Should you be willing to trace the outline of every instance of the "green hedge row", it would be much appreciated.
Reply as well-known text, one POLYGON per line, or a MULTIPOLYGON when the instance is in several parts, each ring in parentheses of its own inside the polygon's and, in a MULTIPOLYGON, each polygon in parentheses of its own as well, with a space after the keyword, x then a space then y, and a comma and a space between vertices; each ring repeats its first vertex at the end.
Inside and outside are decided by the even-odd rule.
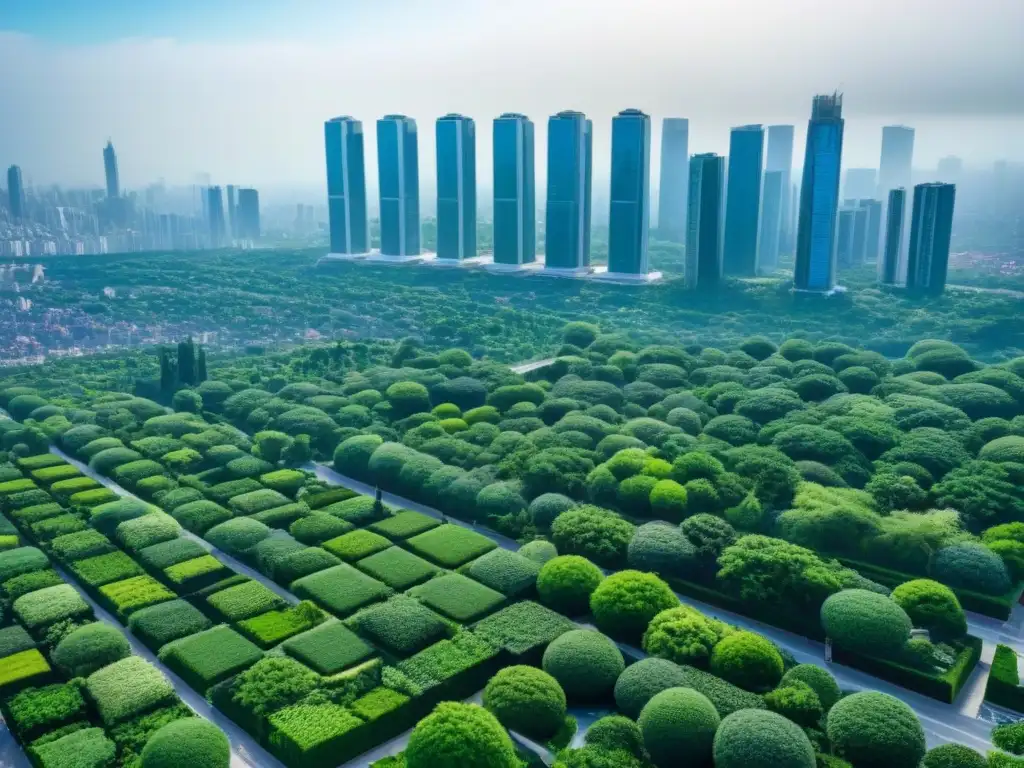
POLYGON ((985 699, 993 704, 1024 713, 1024 688, 1020 684, 1017 654, 1013 649, 1005 645, 999 644, 996 649, 985 691, 985 699))

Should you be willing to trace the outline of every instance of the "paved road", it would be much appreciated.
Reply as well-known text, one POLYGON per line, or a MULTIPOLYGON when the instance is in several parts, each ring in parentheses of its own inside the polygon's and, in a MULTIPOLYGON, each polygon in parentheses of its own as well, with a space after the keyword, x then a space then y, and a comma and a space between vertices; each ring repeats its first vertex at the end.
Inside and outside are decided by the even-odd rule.
POLYGON ((513 372, 520 374, 524 374, 547 366, 553 363, 557 359, 552 357, 536 361, 516 364, 511 366, 510 367, 513 372))

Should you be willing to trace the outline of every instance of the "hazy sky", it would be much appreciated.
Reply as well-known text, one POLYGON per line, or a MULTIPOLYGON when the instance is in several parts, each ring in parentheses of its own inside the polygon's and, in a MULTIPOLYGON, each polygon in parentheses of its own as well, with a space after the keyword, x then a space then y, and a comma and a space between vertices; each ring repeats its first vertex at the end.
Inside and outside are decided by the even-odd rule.
POLYGON ((691 152, 727 151, 730 125, 793 122, 797 127, 797 167, 813 93, 840 89, 845 92, 845 166, 877 166, 881 124, 897 122, 917 127, 915 167, 932 169, 941 156, 957 153, 971 166, 1006 158, 1024 161, 1024 0, 451 0, 0 0, 0 168, 16 162, 35 184, 101 184, 101 149, 109 136, 116 143, 123 185, 136 188, 162 177, 169 183, 187 183, 206 171, 215 183, 323 185, 323 120, 337 114, 351 114, 367 122, 371 183, 376 177, 372 121, 387 112, 404 112, 420 121, 421 177, 426 184, 433 176, 433 118, 451 110, 477 118, 480 183, 490 177, 490 119, 504 110, 526 112, 538 123, 538 179, 544 179, 545 118, 560 109, 582 109, 595 121, 595 176, 607 175, 611 115, 632 106, 650 112, 655 122, 652 156, 656 178, 660 117, 681 116, 691 119, 691 152))

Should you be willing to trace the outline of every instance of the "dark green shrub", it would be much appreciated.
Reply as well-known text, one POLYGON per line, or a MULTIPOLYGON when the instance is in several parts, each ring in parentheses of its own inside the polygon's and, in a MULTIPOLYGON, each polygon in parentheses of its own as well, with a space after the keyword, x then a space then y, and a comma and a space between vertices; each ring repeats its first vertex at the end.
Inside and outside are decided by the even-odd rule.
POLYGON ((338 537, 352 530, 352 525, 329 514, 323 513, 314 513, 296 520, 289 526, 289 533, 297 540, 310 546, 318 546, 327 541, 338 537))
POLYGON ((557 548, 550 542, 543 540, 536 540, 527 543, 520 547, 518 552, 525 557, 532 560, 542 566, 551 560, 558 556, 557 548))
POLYGON ((1009 574, 1003 561, 998 555, 982 545, 974 542, 966 542, 942 548, 935 554, 930 569, 932 578, 946 585, 975 591, 991 595, 1000 595, 1008 591, 1010 584, 1009 574))
POLYGON ((231 555, 237 555, 249 549, 270 536, 271 532, 269 527, 257 521, 247 518, 241 517, 225 521, 211 528, 206 532, 205 537, 208 542, 219 549, 231 555))
POLYGON ((620 715, 609 715, 599 719, 592 724, 584 736, 586 745, 608 751, 624 750, 636 758, 642 758, 645 752, 642 732, 636 722, 620 715))
POLYGON ((679 528, 663 522, 652 522, 638 527, 628 547, 627 558, 629 566, 638 570, 656 573, 666 576, 680 576, 690 574, 696 563, 697 552, 679 528))
POLYGON ((629 544, 635 531, 634 526, 611 511, 588 505, 582 505, 563 513, 552 523, 552 539, 560 553, 581 555, 600 565, 611 568, 620 566, 625 562, 629 544))
POLYGON ((727 633, 728 627, 719 621, 706 617, 696 609, 683 605, 657 613, 650 623, 643 637, 643 649, 653 656, 669 660, 678 664, 684 664, 704 668, 708 666, 713 648, 727 633))
POLYGON ((529 505, 528 511, 531 519, 538 528, 544 529, 549 528, 558 516, 576 506, 576 502, 568 497, 558 493, 544 493, 534 499, 529 505))
POLYGON ((1020 755, 1024 754, 1024 725, 1020 722, 997 725, 992 731, 992 740, 994 745, 999 748, 1016 755, 1020 755))
POLYGON ((231 761, 231 749, 227 737, 215 725, 201 718, 189 718, 173 722, 163 727, 154 734, 144 748, 141 757, 141 768, 179 768, 185 764, 195 768, 228 768, 231 761))
POLYGON ((46 768, 58 768, 82 766, 104 768, 115 765, 117 748, 114 742, 106 738, 103 730, 99 728, 86 728, 74 731, 52 741, 40 742, 30 748, 29 752, 40 765, 46 768))
POLYGON ((476 705, 451 702, 444 702, 418 724, 411 735, 404 754, 406 768, 518 768, 520 764, 510 738, 496 718, 485 709, 476 705))
POLYGON ((824 708, 817 694, 805 683, 795 681, 789 684, 783 685, 765 694, 765 701, 769 710, 781 715, 804 728, 812 728, 817 726, 824 713, 824 708))
POLYGON ((686 675, 679 666, 667 660, 656 658, 646 658, 627 667, 617 680, 614 687, 614 697, 618 709, 631 718, 639 717, 641 710, 654 695, 668 689, 686 685, 686 675))
POLYGON ((590 605, 597 627, 609 635, 626 639, 635 639, 641 636, 653 618, 662 611, 676 606, 680 603, 668 585, 654 574, 628 570, 612 574, 601 582, 591 595, 590 605))
MULTIPOLYGON (((797 725, 775 713, 761 710, 742 710, 729 715, 723 719, 714 737, 713 752, 715 768, 815 768, 816 763, 814 750, 807 736, 797 725)), ((917 763, 905 763, 904 768, 917 763)))
POLYGON ((773 689, 783 677, 783 660, 777 648, 764 637, 750 632, 740 631, 729 634, 714 647, 710 662, 711 672, 729 682, 749 691, 763 691, 773 689))
POLYGON ((509 597, 514 597, 533 590, 540 570, 539 564, 519 554, 503 549, 496 549, 472 562, 468 569, 468 575, 477 581, 509 597))
POLYGON ((644 707, 637 721, 643 736, 643 742, 652 762, 659 768, 667 768, 681 764, 703 765, 710 761, 715 734, 721 719, 712 704, 705 696, 690 688, 674 687, 656 694, 644 707))
POLYGON ((525 666, 512 666, 499 671, 488 683, 483 692, 483 706, 491 711, 504 726, 540 742, 550 739, 562 726, 566 713, 566 697, 557 681, 550 675, 533 667, 525 666))
POLYGON ((826 670, 814 664, 799 664, 789 670, 784 674, 780 685, 785 686, 800 683, 806 684, 815 692, 826 712, 841 698, 841 691, 834 677, 826 670))
POLYGON ((907 614, 915 627, 927 629, 934 638, 958 638, 967 633, 967 624, 965 615, 955 594, 946 586, 938 582, 926 579, 918 579, 901 584, 893 590, 891 597, 907 614))
POLYGON ((600 700, 610 695, 625 665, 620 651, 608 637, 592 630, 573 630, 558 637, 546 649, 543 659, 543 669, 558 681, 571 701, 591 701, 600 700))
POLYGON ((852 694, 840 700, 829 711, 826 728, 834 753, 857 766, 870 766, 874 768, 901 768, 918 765, 924 756, 926 747, 924 731, 914 711, 902 701, 886 694, 871 691, 852 694))
POLYGON ((923 768, 985 768, 990 765, 983 755, 963 745, 950 743, 933 748, 926 753, 922 764, 923 768))
POLYGON ((591 595, 604 578, 600 569, 586 558, 576 555, 564 555, 556 557, 544 564, 537 577, 537 591, 542 603, 562 613, 572 616, 586 613, 589 609, 591 595))
POLYGON ((828 598, 822 606, 821 612, 822 626, 828 636, 838 645, 849 650, 882 657, 894 655, 904 646, 910 635, 912 624, 905 611, 895 602, 887 596, 861 589, 849 589, 837 593, 828 598))
POLYGON ((129 629, 151 649, 158 650, 167 643, 211 628, 211 621, 195 607, 184 600, 174 600, 141 609, 129 616, 129 629))

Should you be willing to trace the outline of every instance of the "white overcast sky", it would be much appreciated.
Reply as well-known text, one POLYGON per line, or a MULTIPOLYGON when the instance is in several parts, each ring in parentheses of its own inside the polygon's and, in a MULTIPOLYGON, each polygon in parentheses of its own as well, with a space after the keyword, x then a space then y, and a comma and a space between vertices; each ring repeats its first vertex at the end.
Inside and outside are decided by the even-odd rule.
POLYGON ((490 119, 502 111, 524 111, 538 123, 537 160, 542 166, 546 116, 566 107, 585 111, 595 122, 595 176, 607 175, 611 115, 632 106, 649 112, 656 123, 652 156, 656 176, 660 117, 681 116, 691 119, 691 152, 726 151, 730 125, 792 122, 798 127, 795 165, 799 166, 812 94, 839 89, 845 93, 846 167, 877 166, 882 124, 903 123, 917 128, 915 166, 927 170, 946 154, 961 155, 969 165, 982 166, 998 159, 1024 160, 1024 0, 370 0, 325 2, 282 0, 273 14, 255 1, 248 19, 245 4, 235 5, 237 27, 223 14, 212 21, 187 1, 172 25, 165 18, 105 34, 6 23, 0 11, 0 167, 16 162, 33 184, 101 184, 101 148, 109 136, 117 147, 123 185, 138 188, 161 177, 169 183, 191 183, 203 171, 216 182, 264 185, 323 185, 323 120, 344 113, 367 123, 370 185, 376 178, 372 121, 386 112, 404 112, 419 120, 422 183, 433 179, 433 118, 450 110, 477 118, 479 179, 486 184, 491 172, 490 119))

